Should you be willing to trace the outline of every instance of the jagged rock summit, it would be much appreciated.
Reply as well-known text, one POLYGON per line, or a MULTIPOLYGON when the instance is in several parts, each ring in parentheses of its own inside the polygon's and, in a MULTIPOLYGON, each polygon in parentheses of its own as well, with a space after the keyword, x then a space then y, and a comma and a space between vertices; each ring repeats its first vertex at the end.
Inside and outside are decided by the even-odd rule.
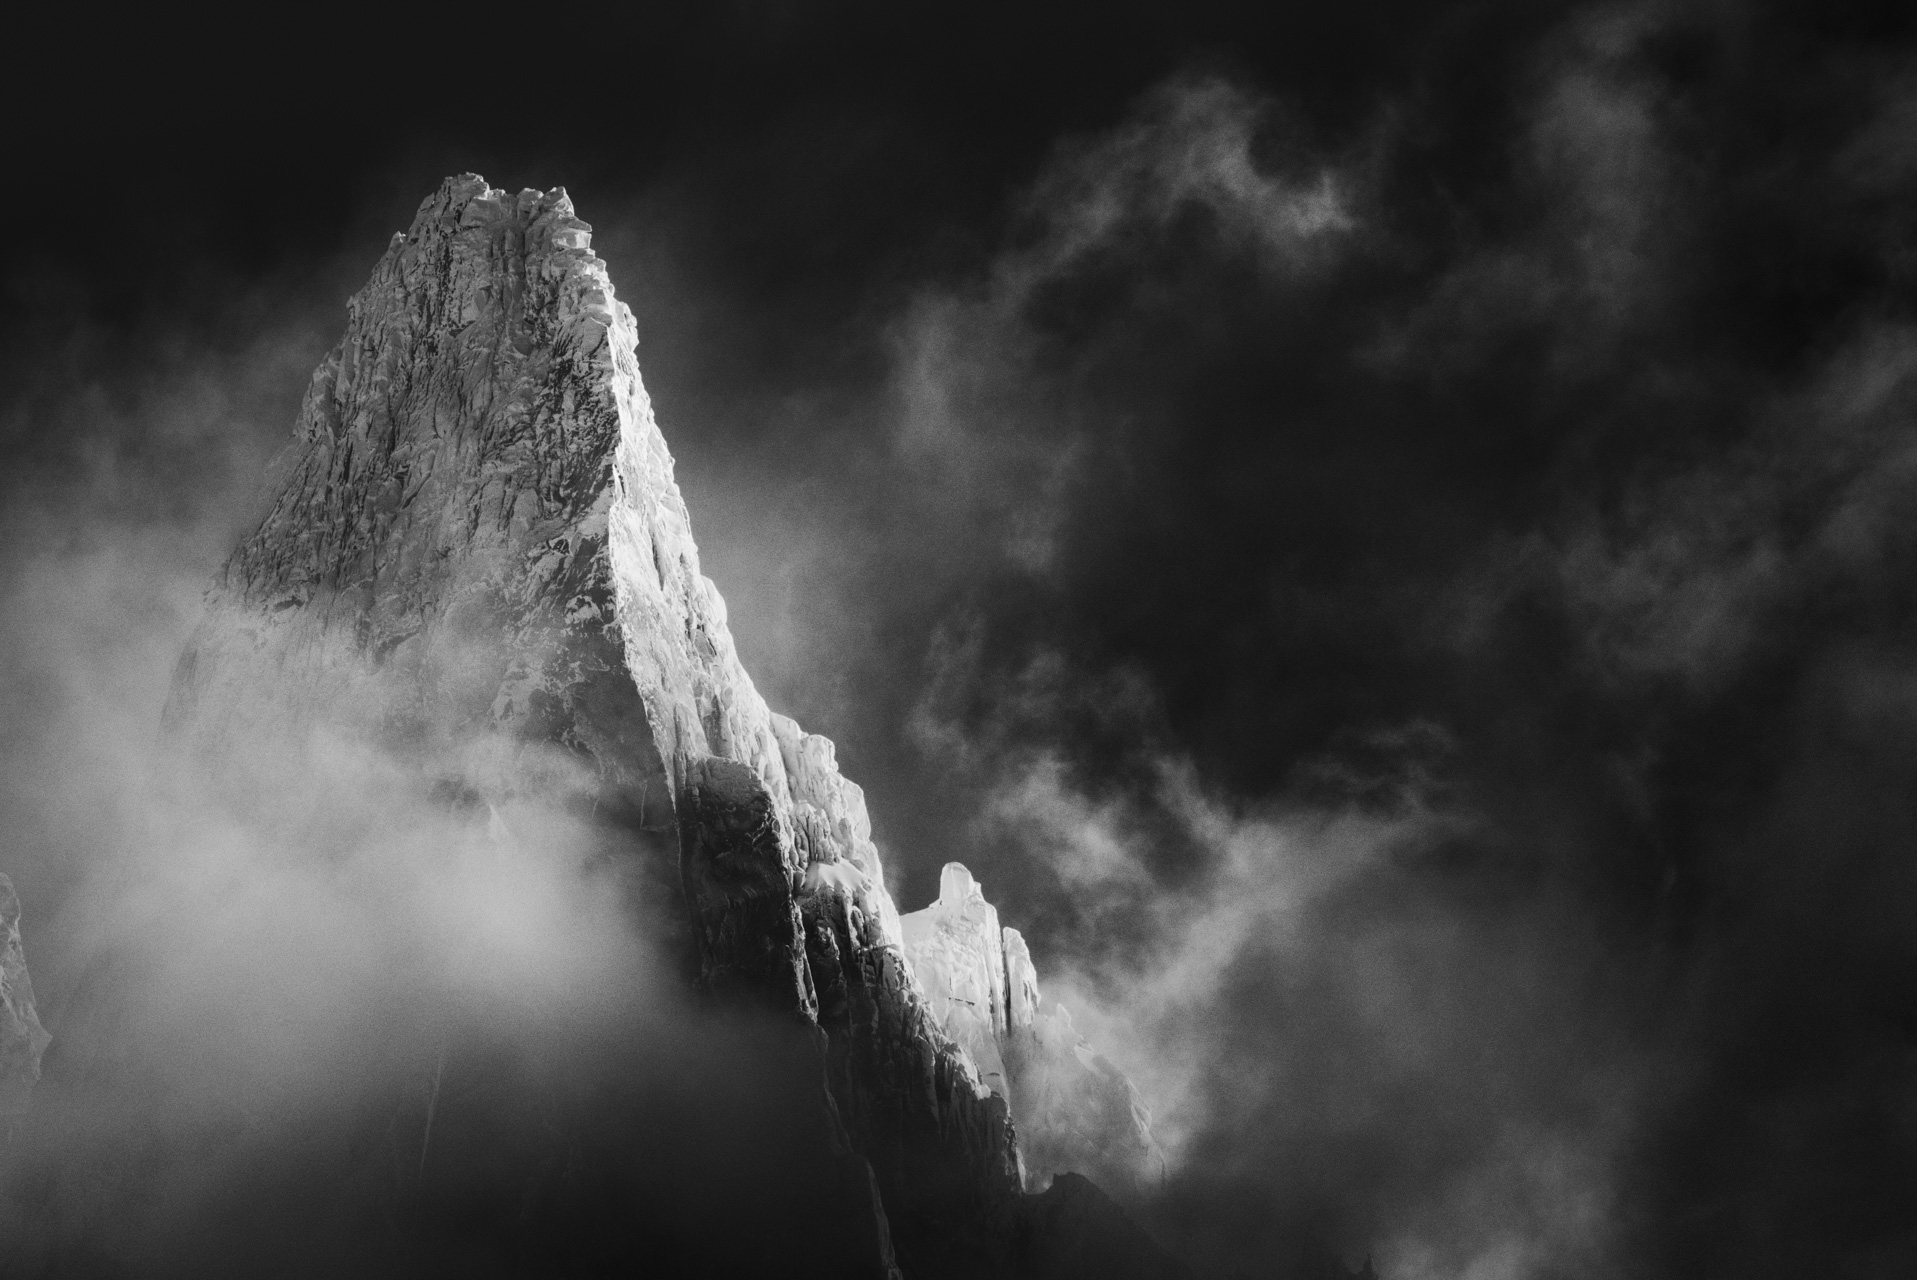
MULTIPOLYGON (((701 572, 687 511, 635 360, 636 330, 564 189, 507 193, 470 174, 446 180, 389 248, 349 306, 346 333, 315 373, 299 414, 296 445, 269 514, 233 554, 209 598, 207 619, 179 664, 166 722, 204 757, 317 716, 371 735, 439 793, 471 806, 530 801, 588 814, 638 867, 648 905, 679 939, 699 985, 720 997, 770 1008, 813 1029, 836 1156, 824 1161, 870 1221, 842 1274, 1006 1275, 1029 1273, 1031 1225, 1006 1073, 1035 1024, 1036 982, 1023 947, 974 891, 934 907, 934 925, 901 924, 859 788, 839 772, 831 742, 770 711, 738 659, 719 592, 701 572), (913 969, 937 973, 928 995, 913 969)), ((1032 1072, 1032 1096, 1058 1091, 1032 1072)))

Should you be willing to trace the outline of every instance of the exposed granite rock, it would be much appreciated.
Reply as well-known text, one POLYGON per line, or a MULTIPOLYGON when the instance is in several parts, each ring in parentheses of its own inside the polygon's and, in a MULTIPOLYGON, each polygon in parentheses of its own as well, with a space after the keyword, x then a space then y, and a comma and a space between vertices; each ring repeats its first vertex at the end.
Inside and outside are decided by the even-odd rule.
POLYGON ((1007 1022, 1012 1027, 1029 1026, 1040 1007, 1036 973, 1027 944, 1019 930, 1008 927, 1003 930, 1003 944, 1007 991, 1007 1022))
POLYGON ((820 1023, 830 1037, 830 1070, 836 1096, 860 1150, 872 1161, 885 1194, 902 1255, 913 1275, 1001 1275, 1007 1272, 1022 1176, 1008 1106, 982 1085, 968 1057, 941 1031, 900 950, 885 933, 872 885, 847 863, 814 864, 802 901, 808 962, 817 985, 820 1023))
POLYGON ((0 1120, 24 1112, 39 1074, 41 1056, 52 1039, 38 1019, 19 926, 21 907, 9 877, 0 874, 0 1120))
POLYGON ((299 415, 296 447, 269 515, 231 556, 176 677, 167 723, 205 754, 316 719, 372 735, 435 790, 478 806, 516 797, 590 814, 642 870, 645 906, 678 928, 688 965, 708 992, 774 1007, 816 1036, 831 1138, 819 1179, 845 1186, 870 1241, 855 1272, 894 1274, 891 1246, 912 1276, 1011 1275, 1017 1266, 1022 1176, 997 1039, 1015 1032, 995 911, 968 896, 952 918, 967 947, 990 937, 978 1026, 950 1017, 959 988, 947 984, 930 1001, 915 978, 860 789, 839 774, 831 742, 770 711, 738 659, 719 592, 701 572, 687 512, 635 361, 636 331, 564 190, 509 194, 467 174, 447 180, 392 243, 349 309, 346 334, 315 374, 299 415))
POLYGON ((792 884, 806 872, 781 824, 776 800, 759 775, 738 761, 707 756, 689 764, 679 796, 683 875, 695 916, 704 984, 717 995, 736 993, 768 999, 776 1006, 816 1017, 817 1003, 805 954, 802 922, 792 884))

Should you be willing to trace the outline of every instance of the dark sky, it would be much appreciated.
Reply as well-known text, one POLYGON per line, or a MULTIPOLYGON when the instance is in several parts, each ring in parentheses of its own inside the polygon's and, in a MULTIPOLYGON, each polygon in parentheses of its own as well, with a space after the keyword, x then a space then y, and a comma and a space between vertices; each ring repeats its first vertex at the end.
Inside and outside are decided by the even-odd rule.
MULTIPOLYGON (((163 688, 198 591, 266 497, 260 477, 383 244, 445 175, 473 169, 503 187, 566 185, 641 325, 641 364, 746 663, 773 704, 830 737, 868 796, 902 907, 923 905, 945 860, 964 859, 1032 944, 1042 978, 1152 1097, 1173 1163, 1145 1217, 1202 1269, 1272 1266, 1311 1242, 1405 1277, 1891 1277, 1917 1263, 1917 307, 1917 42, 1870 5, 1210 4, 1147 5, 717 5, 280 12, 198 23, 167 10, 90 26, 47 6, 9 21, 0 431, 10 841, 0 851, 32 913, 70 886, 81 807, 42 803, 46 747, 97 701, 141 711, 163 688)), ((68 982, 50 942, 42 990, 68 982)))

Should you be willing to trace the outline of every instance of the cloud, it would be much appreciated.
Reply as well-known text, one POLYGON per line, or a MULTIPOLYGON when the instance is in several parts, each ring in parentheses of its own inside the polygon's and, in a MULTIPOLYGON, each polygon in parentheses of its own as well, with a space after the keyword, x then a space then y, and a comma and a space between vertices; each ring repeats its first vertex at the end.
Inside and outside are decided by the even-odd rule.
POLYGON ((1047 653, 964 728, 931 700, 920 707, 920 737, 981 790, 972 839, 1043 871, 1049 895, 985 888, 1008 916, 1035 934, 1042 997, 1070 1009, 1077 1027, 1140 1086, 1167 1158, 1166 1181, 1144 1212, 1201 1267, 1285 1256, 1311 1242, 1354 1261, 1369 1249, 1392 1276, 1604 1274, 1622 1247, 1615 1178, 1634 1114, 1651 1090, 1648 1058, 1622 1038, 1600 1052, 1596 1042, 1618 1030, 1592 998, 1589 970, 1604 946, 1575 904, 1548 887, 1485 899, 1445 863, 1458 849, 1487 841, 1486 816, 1434 800, 1430 725, 1384 734, 1323 773, 1348 785, 1348 801, 1234 800, 1207 786, 1190 760, 1166 749, 1163 722, 1136 679, 1081 674, 1047 653), (1072 702, 1132 741, 1138 756, 1126 786, 1101 785, 1073 751, 1072 702), (1235 1228, 1196 1204, 1243 1194, 1265 1204, 1268 1222, 1235 1228))
POLYGON ((1672 108, 1640 55, 1645 44, 1672 26, 1672 15, 1652 5, 1600 9, 1570 22, 1532 53, 1518 134, 1512 141, 1512 181, 1489 208, 1458 207, 1445 267, 1408 314, 1387 317, 1367 358, 1380 368, 1440 379, 1488 360, 1507 344, 1540 342, 1561 373, 1583 377, 1598 371, 1614 344, 1659 319, 1684 277, 1682 254, 1694 215, 1686 203, 1695 179, 1671 141, 1663 118, 1672 108))
POLYGON ((1347 190, 1352 181, 1330 162, 1281 167, 1278 144, 1292 134, 1274 102, 1222 78, 1174 78, 1143 97, 1120 125, 1062 143, 1019 199, 1020 239, 993 256, 981 279, 919 293, 889 328, 899 454, 931 509, 970 512, 970 532, 1028 574, 1050 570, 1084 456, 1110 432, 1093 395, 1080 386, 1099 328, 1125 329, 1126 291, 1149 279, 1136 265, 1164 251, 1184 221, 1202 217, 1204 253, 1279 279, 1324 269, 1359 229, 1347 190), (1082 288, 1107 290, 1090 333, 1074 335, 1078 352, 1062 364, 1056 324, 1046 317, 1060 296, 1082 288))
POLYGON ((1042 229, 1034 245, 1002 258, 994 270, 998 285, 1020 298, 1112 249, 1140 251, 1145 240, 1166 234, 1178 217, 1199 208, 1211 214, 1223 246, 1274 272, 1297 270, 1322 261, 1357 224, 1347 192, 1350 180, 1327 164, 1300 175, 1277 171, 1273 143, 1287 132, 1274 102, 1231 82, 1216 78, 1180 77, 1146 94, 1124 123, 1097 135, 1063 144, 1027 196, 1025 211, 1042 229))
POLYGON ((1868 323, 1797 387, 1763 388, 1751 397, 1749 435, 1707 461, 1646 476, 1625 487, 1614 502, 1571 504, 1559 522, 1486 560, 1489 595, 1505 600, 1526 579, 1562 603, 1588 660, 1605 678, 1629 681, 1673 677, 1701 690, 1721 687, 1736 678, 1765 645, 1794 641, 1785 612, 1818 597, 1831 606, 1873 592, 1910 537, 1914 518, 1907 496, 1917 465, 1917 439, 1911 427, 1917 335, 1903 326, 1868 323))
POLYGON ((419 1155, 422 1072, 452 1042, 455 1075, 470 1086, 490 1034, 537 1060, 542 1044, 594 1036, 658 1013, 665 987, 590 830, 530 805, 492 814, 451 810, 428 799, 413 767, 341 725, 233 741, 216 777, 182 764, 182 744, 161 734, 158 714, 209 569, 199 523, 143 522, 82 482, 63 492, 92 517, 74 538, 31 538, 32 523, 17 524, 0 614, 9 658, 4 693, 13 714, 5 792, 8 867, 28 889, 27 945, 45 1019, 55 1036, 33 1110, 0 1151, 0 1254, 7 1269, 63 1265, 85 1272, 110 1255, 137 1267, 214 1262, 221 1241, 273 1254, 353 1196, 365 1162, 318 1160, 302 1175, 299 1155, 318 1132, 358 1133, 367 1107, 384 1107, 419 1155), (278 1217, 279 1240, 257 1223, 225 1220, 228 1203, 258 1183, 314 1179, 308 1210, 278 1217))
MULTIPOLYGON (((1161 1235, 1216 1275, 1375 1250, 1388 1276, 1741 1275, 1898 1270, 1907 1055, 1910 760, 1910 336, 1895 289, 1908 275, 1907 58, 1804 41, 1798 28, 1692 7, 1622 5, 1516 22, 1488 10, 1383 50, 1323 99, 1276 100, 1306 79, 1181 76, 1073 137, 992 134, 1018 160, 980 167, 934 131, 889 119, 828 157, 804 121, 643 197, 623 240, 605 221, 605 196, 567 174, 648 328, 642 359, 746 660, 774 702, 837 738, 910 900, 949 857, 966 861, 1034 948, 1042 983, 1146 1089, 1175 1160, 1145 1212, 1161 1235), (902 241, 866 259, 818 247, 883 234, 902 241), (906 170, 947 180, 896 196, 906 170), (990 192, 948 198, 989 168, 990 192)), ((4 557, 11 666, 10 839, 41 990, 68 982, 46 894, 86 852, 141 828, 141 731, 86 733, 162 690, 194 594, 243 519, 220 475, 253 464, 245 433, 196 441, 194 423, 237 413, 258 350, 190 333, 85 349, 37 383, 76 425, 111 484, 71 487, 12 526, 8 547, 68 549, 4 557), (172 353, 188 373, 138 387, 100 373, 124 352, 172 353), (147 636, 115 657, 89 658, 110 635, 147 636), (102 531, 92 512, 146 512, 102 531)), ((208 918, 209 955, 251 945, 246 919, 273 919, 319 976, 333 972, 290 901, 368 912, 419 990, 450 999, 486 962, 453 939, 507 940, 503 894, 431 903, 424 847, 493 886, 479 831, 426 819, 418 849, 399 806, 394 878, 311 882, 229 858, 246 828, 215 825, 177 871, 177 897, 208 918)), ((405 1066, 410 1150, 437 1050, 428 1042, 405 1066)), ((530 977, 584 961, 534 952, 530 977)))
MULTIPOLYGON (((1900 982, 1902 945, 1825 919, 1878 920, 1861 887, 1907 902, 1894 872, 1907 645, 1909 337, 1885 299, 1830 314, 1792 282, 1829 267, 1802 227, 1844 239, 1856 180, 1830 171, 1878 152, 1752 156, 1729 124, 1762 79, 1735 31, 1689 12, 1630 5, 1575 14, 1500 63, 1474 44, 1463 71, 1499 105, 1435 144, 1461 91, 1409 126, 1410 92, 1337 161, 1297 160, 1281 109, 1237 82, 1178 79, 1103 132, 1058 143, 996 249, 914 289, 886 317, 857 514, 820 520, 819 598, 870 620, 866 641, 824 660, 862 677, 835 733, 908 886, 949 857, 965 861, 1033 948, 1041 984, 1145 1090, 1171 1157, 1166 1184, 1142 1210, 1165 1238, 1217 1273, 1374 1249, 1389 1275, 1692 1275, 1733 1252, 1719 1206, 1744 1193, 1802 1205, 1812 1193, 1756 1117, 1778 1102, 1754 1061, 1809 1065, 1814 1103, 1888 1116, 1888 1093, 1851 1074, 1835 1032, 1807 1011, 1900 982), (1726 1151, 1753 1140, 1771 1155, 1744 1168, 1701 1157, 1703 1130, 1726 1151)), ((1857 1137, 1883 1171, 1888 1143, 1857 1137)), ((1871 121, 1832 136, 1884 139, 1871 121)))
MULTIPOLYGON (((539 794, 535 783, 578 771, 568 757, 451 733, 449 757, 422 760, 367 729, 392 694, 376 672, 344 677, 337 698, 287 714, 230 718, 217 730, 217 768, 160 720, 181 654, 203 619, 201 597, 236 537, 255 518, 307 370, 290 375, 317 321, 289 305, 287 317, 236 338, 75 325, 43 375, 18 379, 1 413, 37 442, 8 477, 0 529, 0 701, 10 728, 0 749, 0 863, 21 889, 27 957, 52 1041, 30 1111, 0 1136, 0 1270, 10 1274, 391 1274, 462 1249, 539 1266, 606 1249, 729 1274, 782 1235, 833 1210, 833 1190, 808 1191, 805 1173, 829 1147, 803 1045, 753 1019, 700 1016, 678 970, 681 938, 657 915, 630 838, 539 794), (781 1183, 786 1197, 742 1225, 708 1191, 719 1184, 768 1203, 781 1183), (514 779, 486 796, 434 784, 460 769, 514 779), (637 1201, 659 1208, 641 1223, 605 1205, 637 1201)), ((282 712, 299 697, 270 671, 227 671, 235 703, 282 712)))

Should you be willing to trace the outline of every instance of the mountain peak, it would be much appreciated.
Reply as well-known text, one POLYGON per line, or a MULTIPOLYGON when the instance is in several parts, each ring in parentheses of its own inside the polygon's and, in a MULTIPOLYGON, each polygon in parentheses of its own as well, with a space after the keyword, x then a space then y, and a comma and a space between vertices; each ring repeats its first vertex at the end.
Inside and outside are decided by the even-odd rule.
MULTIPOLYGON (((893 905, 861 790, 840 773, 831 742, 770 711, 740 662, 718 588, 701 572, 689 516, 636 362, 634 325, 563 188, 510 195, 469 173, 445 180, 392 242, 349 307, 346 331, 309 384, 284 480, 265 520, 233 553, 175 682, 167 723, 207 755, 316 722, 375 741, 440 794, 587 814, 638 881, 649 934, 676 941, 701 987, 729 1003, 770 1009, 817 1035, 814 1065, 827 1082, 822 1184, 877 1187, 845 1202, 875 1223, 858 1270, 889 1271, 893 1240, 904 1263, 939 1271, 946 1256, 976 1256, 980 1274, 1010 1274, 1024 1179, 1001 1065, 985 1074, 948 992, 929 997, 914 972, 913 929, 893 905)), ((963 866, 949 865, 936 909, 990 951, 987 1037, 1010 1033, 1003 945, 995 911, 963 866)))

